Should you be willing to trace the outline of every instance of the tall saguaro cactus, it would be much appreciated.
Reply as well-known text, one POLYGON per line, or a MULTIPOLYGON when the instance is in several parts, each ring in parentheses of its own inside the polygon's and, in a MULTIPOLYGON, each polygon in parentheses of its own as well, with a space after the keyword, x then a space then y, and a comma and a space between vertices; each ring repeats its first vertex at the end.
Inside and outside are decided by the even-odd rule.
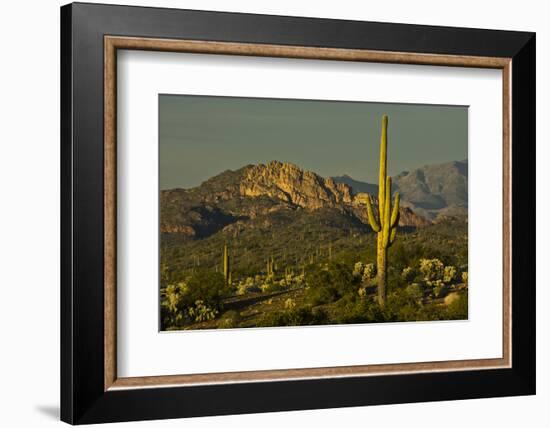
POLYGON ((230 267, 229 256, 227 247, 227 243, 224 244, 223 259, 223 272, 224 278, 226 283, 229 284, 231 280, 231 276, 230 267))
POLYGON ((378 207, 377 214, 374 210, 370 195, 368 196, 367 201, 368 220, 373 231, 377 233, 377 273, 378 301, 381 306, 385 305, 387 290, 387 275, 388 249, 395 240, 399 218, 399 193, 395 192, 393 208, 391 202, 391 177, 387 177, 387 138, 388 116, 384 115, 382 119, 382 125, 380 145, 379 182, 378 207))

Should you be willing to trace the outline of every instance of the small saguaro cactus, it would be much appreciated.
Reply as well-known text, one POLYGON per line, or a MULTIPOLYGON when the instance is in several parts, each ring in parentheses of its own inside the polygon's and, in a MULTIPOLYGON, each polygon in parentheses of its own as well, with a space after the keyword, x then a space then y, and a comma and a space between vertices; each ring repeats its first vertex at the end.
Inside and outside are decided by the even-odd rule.
POLYGON ((380 145, 379 184, 378 207, 377 214, 374 210, 370 195, 366 198, 367 205, 368 219, 371 227, 377 234, 377 275, 378 301, 381 306, 385 305, 387 290, 387 267, 388 249, 395 240, 399 218, 399 193, 395 192, 393 208, 391 202, 391 177, 387 177, 387 138, 388 116, 384 115, 382 119, 382 125, 380 145))
POLYGON ((224 244, 223 259, 223 272, 224 278, 226 283, 229 284, 231 280, 231 276, 230 267, 229 256, 227 247, 227 243, 224 244))
POLYGON ((269 277, 273 277, 275 269, 274 270, 275 265, 274 258, 272 255, 271 258, 268 258, 267 263, 267 276, 269 277))

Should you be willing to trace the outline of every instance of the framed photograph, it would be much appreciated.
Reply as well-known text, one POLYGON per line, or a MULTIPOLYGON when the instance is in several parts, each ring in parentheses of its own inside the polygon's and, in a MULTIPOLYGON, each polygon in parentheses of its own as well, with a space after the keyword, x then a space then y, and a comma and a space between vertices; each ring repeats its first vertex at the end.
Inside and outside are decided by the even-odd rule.
POLYGON ((77 424, 535 394, 535 35, 531 33, 76 3, 61 7, 62 249, 61 318, 61 418, 68 423, 77 424))

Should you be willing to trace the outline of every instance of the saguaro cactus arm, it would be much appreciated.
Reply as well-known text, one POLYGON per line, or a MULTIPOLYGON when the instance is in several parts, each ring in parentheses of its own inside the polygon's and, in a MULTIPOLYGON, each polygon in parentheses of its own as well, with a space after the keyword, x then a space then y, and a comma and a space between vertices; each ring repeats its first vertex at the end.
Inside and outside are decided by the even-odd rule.
POLYGON ((367 207, 368 220, 370 225, 374 232, 379 232, 380 230, 380 225, 374 213, 374 211, 372 205, 371 196, 367 195, 366 201, 367 207))
POLYGON ((397 191, 394 196, 393 210, 391 216, 390 227, 394 228, 397 227, 399 219, 399 194, 397 191))
POLYGON ((392 228, 390 236, 390 240, 389 241, 388 246, 390 246, 392 245, 394 241, 396 236, 397 228, 392 228))
POLYGON ((391 177, 387 177, 386 182, 385 194, 384 201, 385 202, 383 210, 383 218, 381 226, 383 231, 383 241, 386 245, 389 241, 390 226, 391 214, 391 177))

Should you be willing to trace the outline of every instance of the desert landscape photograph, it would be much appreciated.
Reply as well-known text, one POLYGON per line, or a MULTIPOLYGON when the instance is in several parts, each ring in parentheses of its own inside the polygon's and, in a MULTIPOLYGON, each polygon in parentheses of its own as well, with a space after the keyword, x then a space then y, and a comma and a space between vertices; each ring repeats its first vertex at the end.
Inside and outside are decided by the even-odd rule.
POLYGON ((160 331, 301 326, 369 323, 468 320, 468 107, 458 106, 159 94, 159 309, 160 331))

